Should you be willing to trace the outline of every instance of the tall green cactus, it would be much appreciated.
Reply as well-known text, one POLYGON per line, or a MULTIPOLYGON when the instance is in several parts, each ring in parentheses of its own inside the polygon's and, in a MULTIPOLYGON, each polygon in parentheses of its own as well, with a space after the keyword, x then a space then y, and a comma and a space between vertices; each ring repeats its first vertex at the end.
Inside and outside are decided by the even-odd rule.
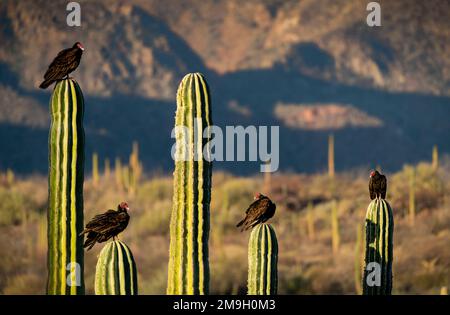
POLYGON ((248 294, 253 295, 270 295, 277 294, 277 272, 278 250, 278 244, 275 232, 272 226, 264 223, 256 226, 251 233, 249 242, 248 259, 249 268, 248 273, 248 294))
POLYGON ((170 227, 170 254, 168 272, 167 294, 208 294, 209 288, 209 271, 208 246, 210 223, 210 210, 211 188, 212 164, 209 157, 209 142, 211 138, 210 134, 202 137, 203 131, 212 124, 209 88, 203 75, 195 73, 186 75, 180 84, 177 94, 177 108, 175 120, 176 131, 176 141, 173 204, 170 227), (206 155, 206 159, 202 151, 205 147, 206 155))
POLYGON ((48 222, 48 272, 47 293, 66 295, 84 294, 84 263, 83 236, 79 236, 83 229, 83 193, 84 171, 84 132, 83 125, 84 103, 83 97, 80 87, 74 80, 68 79, 57 82, 50 102, 51 124, 49 136, 49 199, 48 222))
POLYGON ((363 295, 390 295, 392 288, 392 273, 393 251, 393 236, 394 222, 392 209, 387 201, 380 199, 375 199, 369 204, 366 215, 366 237, 365 264, 363 282, 363 295))
POLYGON ((96 267, 95 280, 95 295, 138 295, 138 286, 136 265, 132 253, 125 243, 117 240, 107 243, 100 253, 96 267))

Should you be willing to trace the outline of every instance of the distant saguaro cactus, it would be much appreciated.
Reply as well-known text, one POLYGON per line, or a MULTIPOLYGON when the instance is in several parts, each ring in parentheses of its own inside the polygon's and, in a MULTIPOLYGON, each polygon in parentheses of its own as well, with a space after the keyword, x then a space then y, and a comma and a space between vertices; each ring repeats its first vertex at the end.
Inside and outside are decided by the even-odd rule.
POLYGON ((415 180, 416 175, 416 171, 413 165, 409 169, 409 220, 411 225, 415 224, 416 205, 415 196, 415 190, 416 190, 415 186, 416 178, 415 180))
POLYGON ((334 158, 335 160, 334 151, 334 134, 330 134, 328 138, 328 174, 330 178, 334 178, 335 174, 335 167, 334 158))
POLYGON ((277 280, 278 244, 275 232, 271 225, 264 223, 256 226, 252 231, 250 236, 248 254, 248 262, 249 266, 248 275, 248 294, 253 295, 270 295, 277 294, 277 280))
POLYGON ((312 202, 309 202, 308 205, 306 212, 307 225, 308 237, 310 240, 314 240, 315 238, 315 225, 314 208, 312 202))
POLYGON ((108 180, 110 176, 111 171, 110 166, 110 162, 109 158, 106 158, 104 162, 104 176, 106 180, 108 180))
POLYGON ((10 169, 8 168, 6 172, 6 182, 8 186, 12 186, 13 185, 15 180, 15 176, 14 172, 10 169))
POLYGON ((115 172, 115 179, 117 187, 121 188, 123 184, 123 173, 122 166, 120 158, 116 158, 115 161, 114 174, 115 172))
POLYGON ((433 146, 432 157, 432 168, 435 173, 436 173, 439 167, 439 159, 438 146, 436 145, 433 146))
POLYGON ((99 178, 99 170, 98 159, 98 155, 95 151, 92 156, 92 176, 93 184, 94 186, 98 186, 99 178))
POLYGON ((332 250, 335 255, 338 252, 340 244, 340 234, 339 225, 338 208, 337 201, 333 200, 332 204, 331 215, 332 245, 332 250))
POLYGON ((107 243, 100 253, 96 267, 95 280, 95 295, 138 295, 138 287, 136 265, 132 253, 125 243, 118 240, 107 243))
POLYGON ((142 164, 139 159, 139 147, 138 142, 134 141, 133 144, 132 148, 132 152, 129 159, 129 167, 130 173, 129 171, 130 180, 129 178, 130 187, 130 191, 133 192, 135 191, 137 187, 141 177, 142 176, 143 168, 142 164))
POLYGON ((392 210, 388 202, 382 199, 375 199, 369 204, 366 215, 366 222, 365 226, 366 230, 365 263, 363 282, 363 295, 390 295, 392 288, 392 273, 393 251, 393 235, 394 223, 392 210))
POLYGON ((210 224, 210 211, 212 164, 210 160, 210 152, 209 143, 211 135, 201 136, 206 128, 212 125, 209 88, 203 75, 195 73, 186 75, 180 84, 177 94, 177 108, 175 120, 176 144, 175 156, 174 187, 173 204, 170 227, 170 254, 168 272, 167 294, 208 294, 209 288, 209 270, 208 247, 210 224), (194 132, 200 136, 194 137, 194 132))
POLYGON ((48 221, 48 271, 47 294, 54 294, 69 295, 84 294, 84 263, 83 236, 79 236, 83 229, 83 192, 84 170, 84 132, 83 125, 84 103, 82 92, 75 80, 65 79, 56 84, 50 103, 51 121, 49 140, 49 198, 48 221))

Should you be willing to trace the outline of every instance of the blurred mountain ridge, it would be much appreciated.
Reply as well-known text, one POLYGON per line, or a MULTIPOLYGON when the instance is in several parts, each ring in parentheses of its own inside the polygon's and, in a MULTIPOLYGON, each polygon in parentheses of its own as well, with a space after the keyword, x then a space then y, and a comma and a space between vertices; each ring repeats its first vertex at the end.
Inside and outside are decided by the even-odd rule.
MULTIPOLYGON (((45 115, 50 94, 36 89, 48 65, 57 52, 79 40, 87 47, 80 66, 73 76, 82 87, 86 100, 87 167, 92 151, 98 151, 101 157, 127 157, 133 140, 140 142, 145 169, 170 171, 173 163, 170 158, 171 137, 177 85, 186 72, 199 71, 205 74, 211 87, 214 123, 218 125, 280 125, 280 164, 282 171, 320 171, 326 166, 326 139, 330 132, 336 133, 336 159, 338 169, 381 165, 387 169, 399 169, 403 163, 429 159, 432 145, 437 144, 443 153, 450 152, 449 136, 450 92, 450 34, 449 3, 445 1, 381 1, 383 27, 371 28, 364 23, 367 14, 364 1, 287 1, 275 0, 257 1, 137 0, 79 1, 82 9, 82 27, 66 26, 66 1, 7 1, 0 2, 0 144, 2 148, 0 169, 9 167, 23 173, 46 172, 48 119, 45 115), (320 109, 323 104, 333 104, 335 113, 320 121, 320 128, 311 130, 300 129, 276 115, 278 104, 289 104, 300 122, 311 119, 311 111, 301 109, 306 106, 320 109)), ((219 167, 242 173, 256 172, 260 164, 230 163, 217 163, 219 167)))

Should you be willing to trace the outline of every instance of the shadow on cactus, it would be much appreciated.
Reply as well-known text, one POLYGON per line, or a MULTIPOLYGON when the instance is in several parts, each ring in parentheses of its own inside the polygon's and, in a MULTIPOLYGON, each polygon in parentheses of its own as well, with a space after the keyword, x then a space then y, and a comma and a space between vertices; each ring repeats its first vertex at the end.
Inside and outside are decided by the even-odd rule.
POLYGON ((383 199, 377 198, 370 203, 367 210, 366 219, 366 237, 365 264, 363 282, 363 295, 390 295, 392 288, 392 273, 393 251, 393 233, 394 223, 392 210, 388 202, 383 199))

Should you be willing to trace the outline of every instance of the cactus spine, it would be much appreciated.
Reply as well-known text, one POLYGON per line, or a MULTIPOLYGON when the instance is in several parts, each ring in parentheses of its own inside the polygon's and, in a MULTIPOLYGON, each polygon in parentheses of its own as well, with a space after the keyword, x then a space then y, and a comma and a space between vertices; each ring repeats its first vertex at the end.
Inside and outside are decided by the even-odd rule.
POLYGON ((394 222, 392 209, 387 201, 379 199, 375 199, 369 205, 367 210, 365 227, 366 231, 365 266, 364 270, 363 295, 390 295, 392 288, 392 273, 393 251, 393 234, 394 222))
POLYGON ((122 242, 118 240, 109 242, 100 253, 96 267, 95 280, 95 295, 137 295, 138 291, 138 287, 136 265, 132 254, 129 248, 122 242))
POLYGON ((51 109, 51 124, 49 138, 49 200, 48 223, 48 272, 47 293, 66 295, 84 294, 84 265, 83 236, 79 236, 83 228, 83 192, 84 170, 84 132, 83 125, 84 103, 83 96, 80 88, 74 80, 66 79, 57 83, 54 89, 50 105, 51 109))
POLYGON ((257 226, 252 230, 249 241, 248 262, 249 266, 248 275, 248 294, 253 295, 270 295, 277 294, 277 271, 278 249, 278 244, 275 232, 272 226, 264 223, 257 226))
POLYGON ((175 120, 176 143, 173 204, 170 228, 170 254, 168 272, 167 294, 208 294, 209 288, 209 269, 208 248, 210 217, 211 184, 212 166, 209 157, 210 151, 209 142, 211 138, 210 134, 202 137, 203 131, 212 124, 209 88, 203 75, 197 73, 186 75, 180 84, 177 94, 177 110, 175 120), (207 154, 206 159, 203 153, 207 154))

